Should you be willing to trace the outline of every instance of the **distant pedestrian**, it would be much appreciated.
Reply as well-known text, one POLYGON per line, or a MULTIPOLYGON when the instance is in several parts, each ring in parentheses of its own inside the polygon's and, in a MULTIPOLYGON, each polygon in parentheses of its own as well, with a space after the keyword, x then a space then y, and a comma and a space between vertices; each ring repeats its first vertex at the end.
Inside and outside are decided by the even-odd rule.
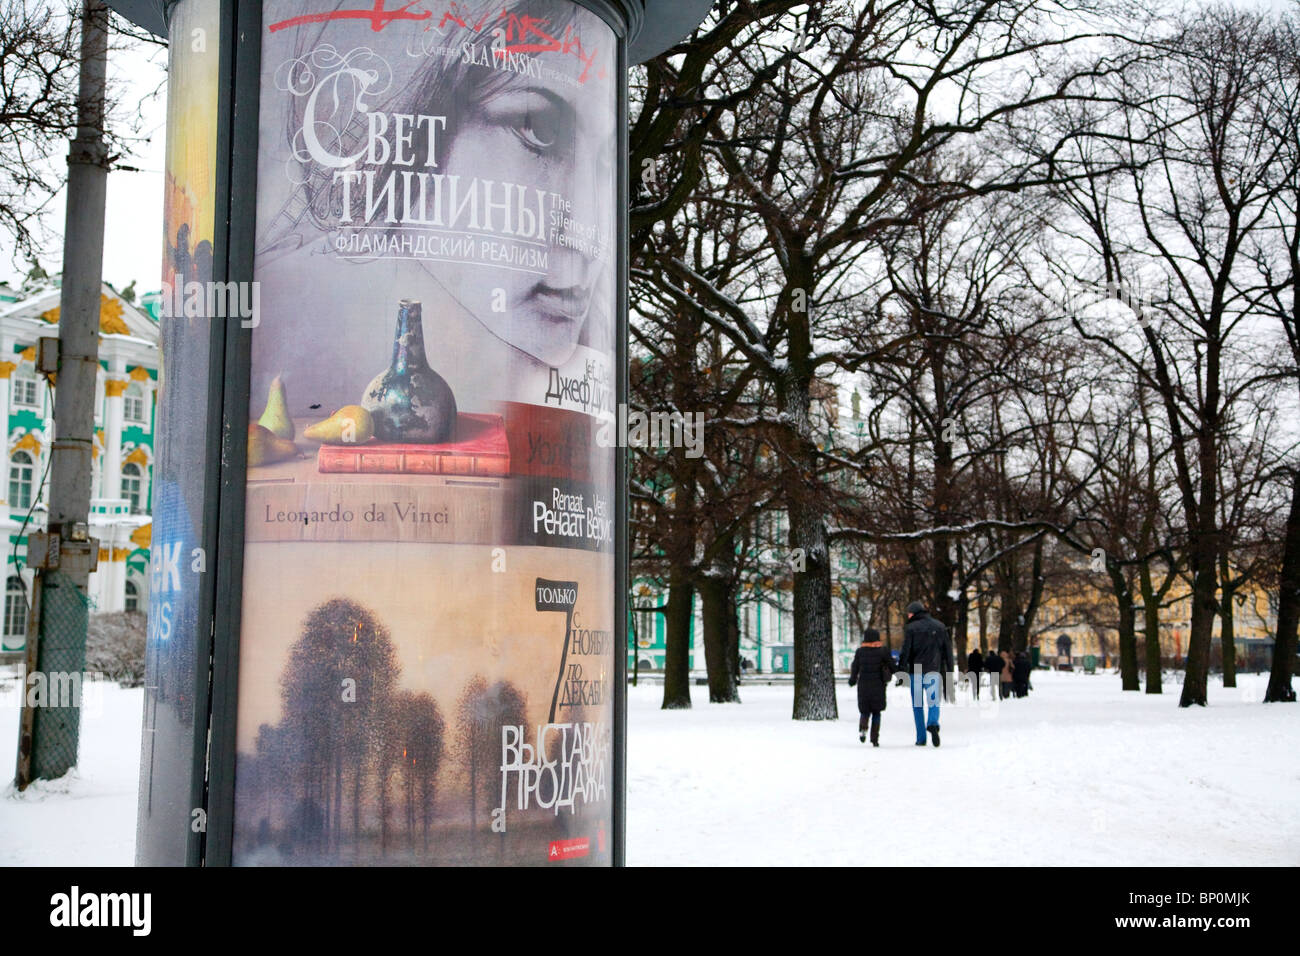
POLYGON ((899 660, 899 669, 910 675, 917 746, 925 746, 927 729, 934 747, 940 746, 939 727, 940 697, 954 698, 951 686, 954 657, 951 639, 943 623, 931 617, 923 604, 915 600, 906 608, 908 619, 904 629, 904 638, 899 660))
POLYGON ((990 649, 985 656, 985 670, 988 675, 988 681, 990 689, 991 700, 997 700, 999 691, 1000 675, 1003 663, 1001 658, 994 649, 990 649))
POLYGON ((984 667, 984 660, 977 646, 969 654, 967 660, 967 675, 972 687, 974 697, 978 700, 981 679, 984 667))
POLYGON ((882 646, 879 630, 868 628, 864 632, 863 640, 852 661, 849 687, 857 687, 858 705, 860 714, 859 731, 860 742, 865 742, 869 730, 872 746, 878 747, 881 715, 886 706, 886 688, 896 669, 892 654, 882 646))
POLYGON ((1024 651, 1020 651, 1015 656, 1013 672, 1013 681, 1015 696, 1019 698, 1027 697, 1029 692, 1029 681, 1031 666, 1028 654, 1024 651))
POLYGON ((1000 698, 1005 699, 1011 697, 1013 688, 1014 664, 1010 651, 1002 650, 999 655, 1002 662, 1000 677, 1000 698))

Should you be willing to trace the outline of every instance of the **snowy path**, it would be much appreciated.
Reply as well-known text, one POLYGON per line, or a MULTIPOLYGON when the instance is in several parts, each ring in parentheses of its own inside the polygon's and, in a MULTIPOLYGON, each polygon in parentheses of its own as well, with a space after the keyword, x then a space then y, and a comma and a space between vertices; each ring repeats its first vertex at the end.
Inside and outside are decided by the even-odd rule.
POLYGON ((1212 687, 1210 708, 1179 711, 1176 684, 1160 697, 1121 692, 1116 676, 1037 672, 1032 696, 986 708, 944 706, 940 749, 916 747, 907 689, 891 687, 878 750, 858 742, 855 692, 840 682, 838 722, 797 723, 790 720, 791 687, 744 687, 741 706, 707 704, 707 688, 693 687, 693 711, 659 711, 661 688, 646 686, 630 690, 628 860, 630 864, 1077 865, 1295 865, 1300 862, 1300 707, 1261 704, 1265 677, 1246 675, 1237 691, 1212 687))
MULTIPOLYGON (((857 742, 854 692, 840 683, 840 721, 798 724, 790 720, 791 687, 746 686, 742 706, 708 705, 706 688, 692 687, 697 706, 692 711, 661 711, 659 686, 630 688, 628 863, 635 865, 694 864, 935 864, 1300 865, 1300 707, 1260 704, 1264 677, 1246 676, 1236 692, 1212 686, 1210 708, 1179 711, 1175 685, 1162 697, 1120 693, 1116 676, 1038 672, 1032 697, 987 708, 944 706, 941 749, 915 747, 906 689, 892 687, 878 751, 857 742)), ((19 798, 11 788, 17 722, 16 681, 2 683, 0 700, 0 865, 132 865, 142 692, 106 685, 99 708, 83 722, 83 762, 76 778, 36 785, 19 798)))

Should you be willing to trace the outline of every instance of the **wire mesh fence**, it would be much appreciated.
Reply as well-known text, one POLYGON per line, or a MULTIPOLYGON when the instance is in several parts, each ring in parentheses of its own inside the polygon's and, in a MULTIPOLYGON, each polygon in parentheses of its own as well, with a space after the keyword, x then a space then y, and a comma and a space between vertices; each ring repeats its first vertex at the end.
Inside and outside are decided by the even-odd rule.
POLYGON ((27 701, 31 722, 30 751, 30 779, 54 779, 66 773, 77 761, 86 653, 86 637, 92 602, 77 586, 75 579, 62 571, 41 571, 42 580, 33 597, 41 603, 33 617, 36 627, 29 630, 29 640, 36 640, 34 669, 27 676, 27 701))

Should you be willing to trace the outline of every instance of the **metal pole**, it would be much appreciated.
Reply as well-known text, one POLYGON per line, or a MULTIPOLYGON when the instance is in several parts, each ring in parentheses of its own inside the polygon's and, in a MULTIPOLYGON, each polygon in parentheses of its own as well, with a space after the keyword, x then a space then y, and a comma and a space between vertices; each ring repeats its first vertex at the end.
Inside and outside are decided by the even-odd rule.
POLYGON ((96 387, 106 185, 108 166, 104 129, 108 10, 102 0, 85 0, 81 21, 81 56, 77 130, 68 158, 68 188, 61 292, 54 418, 56 436, 51 449, 51 484, 47 527, 49 559, 37 573, 42 577, 40 627, 36 635, 36 673, 43 675, 51 697, 31 715, 31 772, 34 778, 57 778, 76 764, 80 706, 79 693, 67 700, 54 693, 55 686, 74 686, 79 692, 84 669, 87 622, 87 581, 98 555, 98 545, 87 533, 92 461, 94 400, 96 387))
MULTIPOLYGON (((27 706, 28 685, 25 678, 20 688, 22 700, 15 784, 18 790, 25 790, 32 780, 32 743, 34 708, 27 706)), ((37 670, 36 656, 38 643, 36 639, 41 623, 42 579, 39 572, 34 579, 30 595, 30 603, 26 633, 28 637, 25 660, 24 678, 37 670)))

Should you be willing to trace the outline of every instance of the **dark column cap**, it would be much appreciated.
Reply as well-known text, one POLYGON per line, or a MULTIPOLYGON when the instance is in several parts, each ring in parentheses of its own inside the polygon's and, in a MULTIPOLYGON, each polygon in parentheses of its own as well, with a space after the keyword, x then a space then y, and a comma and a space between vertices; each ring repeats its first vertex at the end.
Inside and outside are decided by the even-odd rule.
MULTIPOLYGON (((713 0, 613 0, 614 4, 624 9, 632 32, 628 50, 628 64, 641 63, 661 53, 673 45, 697 26, 709 11, 713 0)), ((166 9, 174 0, 106 0, 111 8, 137 25, 160 37, 167 37, 166 9)))
POLYGON ((165 12, 168 0, 105 0, 108 6, 115 12, 157 36, 165 38, 168 36, 165 12))
POLYGON ((640 27, 630 39, 628 50, 628 65, 641 63, 665 51, 691 32, 705 18, 714 0, 629 0, 623 0, 627 4, 635 3, 643 6, 644 10, 640 27))

